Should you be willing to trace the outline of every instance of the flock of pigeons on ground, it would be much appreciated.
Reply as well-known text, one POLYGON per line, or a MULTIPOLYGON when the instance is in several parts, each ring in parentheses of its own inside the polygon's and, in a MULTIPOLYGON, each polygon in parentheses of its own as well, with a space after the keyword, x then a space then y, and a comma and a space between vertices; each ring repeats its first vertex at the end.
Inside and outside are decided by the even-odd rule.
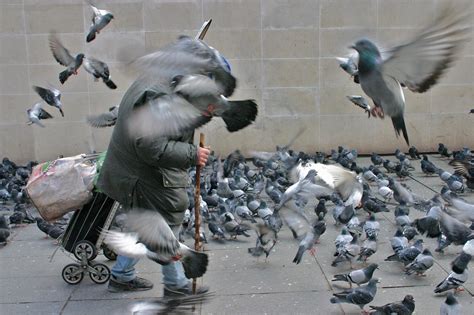
MULTIPOLYGON (((340 147, 329 155, 320 152, 310 155, 283 147, 272 153, 253 152, 251 162, 236 150, 223 161, 213 155, 201 175, 201 188, 200 213, 204 223, 200 231, 200 239, 203 244, 211 240, 221 242, 238 237, 251 238, 256 234, 255 245, 247 249, 250 256, 269 258, 272 252, 278 249, 278 235, 285 224, 290 230, 295 240, 295 256, 292 262, 299 264, 307 251, 314 256, 314 250, 326 230, 328 215, 340 230, 335 242, 333 266, 347 264, 351 266, 355 262, 366 264, 364 268, 354 270, 346 274, 335 274, 333 281, 347 281, 351 288, 335 294, 330 303, 351 303, 363 307, 373 301, 377 291, 377 280, 373 276, 378 266, 378 262, 371 262, 371 257, 377 250, 380 224, 377 220, 378 213, 394 212, 397 230, 390 243, 394 253, 384 260, 402 263, 407 275, 423 276, 435 263, 431 250, 423 246, 423 238, 436 238, 439 246, 434 251, 441 253, 450 245, 462 245, 462 252, 451 262, 452 272, 434 288, 435 294, 452 290, 456 293, 468 278, 467 266, 474 252, 474 204, 469 203, 459 195, 474 190, 474 156, 468 148, 450 153, 445 145, 440 144, 439 155, 449 158, 456 172, 450 173, 437 166, 424 155, 420 156, 415 147, 411 147, 407 156, 397 149, 395 162, 373 153, 371 157, 372 166, 360 167, 357 163, 357 151, 340 147), (440 192, 433 192, 433 198, 426 200, 412 192, 404 180, 411 177, 412 163, 420 163, 425 176, 437 176, 444 185, 440 192), (411 208, 426 214, 414 220, 409 217, 411 208), (361 212, 369 214, 365 222, 359 220, 361 212)), ((373 314, 411 314, 415 309, 414 297, 408 294, 403 300, 379 307, 371 306, 373 314)), ((182 243, 189 237, 194 237, 195 231, 194 206, 191 202, 184 219, 178 239, 182 243)), ((449 293, 443 307, 442 314, 459 314, 459 305, 454 295, 449 293)), ((193 191, 189 190, 189 197, 193 201, 193 191)), ((193 169, 189 176, 196 176, 193 169)))

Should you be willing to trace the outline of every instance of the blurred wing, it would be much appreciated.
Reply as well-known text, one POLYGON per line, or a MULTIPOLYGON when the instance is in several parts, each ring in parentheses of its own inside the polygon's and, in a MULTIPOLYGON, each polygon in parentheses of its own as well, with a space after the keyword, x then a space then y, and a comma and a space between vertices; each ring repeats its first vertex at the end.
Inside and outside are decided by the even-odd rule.
POLYGON ((101 61, 94 58, 88 57, 87 56, 87 60, 90 66, 96 71, 101 74, 105 75, 105 77, 108 77, 109 75, 109 70, 107 64, 101 61))
POLYGON ((56 61, 62 65, 67 67, 69 64, 76 62, 74 58, 70 53, 61 43, 55 33, 50 33, 49 40, 49 42, 50 48, 56 61))
POLYGON ((151 251, 163 254, 168 254, 171 256, 175 256, 180 248, 180 244, 174 235, 171 229, 163 217, 156 211, 134 210, 127 214, 127 227, 132 231, 137 233, 140 241, 151 251))
POLYGON ((182 97, 175 94, 165 94, 157 98, 151 100, 147 103, 134 109, 133 113, 128 121, 128 126, 131 132, 140 135, 167 136, 174 136, 182 134, 184 132, 193 130, 205 124, 211 120, 211 116, 204 116, 191 104, 182 97))
POLYGON ((87 121, 89 125, 93 127, 98 128, 113 126, 115 125, 117 118, 117 113, 114 111, 110 111, 112 112, 109 112, 97 115, 91 115, 87 116, 87 121))
POLYGON ((195 98, 208 95, 212 96, 217 97, 223 93, 222 88, 221 90, 215 81, 207 76, 201 75, 188 75, 183 77, 179 84, 178 84, 174 90, 176 92, 178 92, 190 98, 195 98))
POLYGON ((38 118, 41 119, 49 119, 54 117, 45 110, 40 107, 39 110, 38 118))
POLYGON ((386 75, 394 78, 414 92, 424 92, 436 83, 445 70, 450 67, 457 54, 460 49, 461 44, 465 41, 468 34, 469 15, 450 8, 443 11, 440 16, 436 19, 426 28, 412 41, 404 45, 396 47, 392 50, 392 55, 384 62, 382 72, 386 75))
POLYGON ((147 249, 144 244, 138 242, 138 235, 135 233, 124 233, 111 230, 102 232, 105 233, 105 237, 104 242, 119 255, 138 258, 145 257, 147 253, 147 249))
POLYGON ((48 97, 48 90, 44 88, 37 86, 33 86, 33 88, 38 94, 42 99, 46 100, 48 97))
POLYGON ((297 206, 295 205, 293 200, 289 200, 279 211, 279 213, 284 223, 288 225, 292 230, 297 232, 298 236, 304 235, 307 233, 312 231, 312 228, 308 220, 295 210, 297 206))
POLYGON ((267 160, 271 159, 276 156, 276 153, 274 152, 255 151, 254 151, 249 151, 249 155, 250 157, 259 159, 263 160, 267 160))

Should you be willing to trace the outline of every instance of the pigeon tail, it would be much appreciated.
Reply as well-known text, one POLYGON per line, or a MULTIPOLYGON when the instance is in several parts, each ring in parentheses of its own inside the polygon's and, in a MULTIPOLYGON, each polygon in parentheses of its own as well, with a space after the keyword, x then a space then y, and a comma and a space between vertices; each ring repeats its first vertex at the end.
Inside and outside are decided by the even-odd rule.
POLYGON ((60 79, 61 84, 65 84, 63 83, 68 79, 71 74, 69 70, 70 69, 67 69, 65 70, 61 72, 60 71, 59 77, 59 81, 60 79))
POLYGON ((305 251, 305 247, 304 246, 300 246, 296 255, 294 259, 293 258, 293 263, 299 264, 301 262, 302 258, 303 255, 305 251))
POLYGON ((207 270, 208 262, 208 254, 202 253, 189 249, 181 260, 185 274, 185 276, 189 279, 201 277, 207 270))
POLYGON ((96 38, 96 32, 95 28, 92 28, 90 32, 88 34, 86 38, 86 42, 88 43, 92 41, 96 38))
POLYGON ((397 116, 391 117, 392 121, 397 137, 400 135, 400 131, 402 131, 403 135, 404 138, 408 146, 410 144, 409 141, 408 134, 406 128, 405 122, 402 114, 401 116, 397 116))
POLYGON ((349 280, 346 274, 336 274, 335 276, 334 274, 334 279, 331 280, 333 281, 342 281, 349 282, 349 280))
POLYGON ((226 126, 229 132, 234 132, 244 128, 251 124, 256 118, 258 112, 257 105, 253 100, 244 100, 242 101, 229 101, 230 108, 222 114, 222 118, 226 124, 226 126))
POLYGON ((108 79, 103 79, 103 81, 107 86, 108 87, 111 89, 116 89, 117 87, 116 85, 112 80, 108 79))
POLYGON ((62 109, 63 108, 58 108, 62 116, 63 117, 64 117, 64 113, 62 109))

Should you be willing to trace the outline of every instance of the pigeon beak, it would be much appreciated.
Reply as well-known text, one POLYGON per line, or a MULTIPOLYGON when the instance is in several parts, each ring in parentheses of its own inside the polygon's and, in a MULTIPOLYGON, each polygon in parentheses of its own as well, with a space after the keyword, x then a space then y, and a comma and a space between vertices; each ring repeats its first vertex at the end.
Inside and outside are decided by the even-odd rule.
POLYGON ((347 48, 357 50, 355 45, 351 45, 347 48))

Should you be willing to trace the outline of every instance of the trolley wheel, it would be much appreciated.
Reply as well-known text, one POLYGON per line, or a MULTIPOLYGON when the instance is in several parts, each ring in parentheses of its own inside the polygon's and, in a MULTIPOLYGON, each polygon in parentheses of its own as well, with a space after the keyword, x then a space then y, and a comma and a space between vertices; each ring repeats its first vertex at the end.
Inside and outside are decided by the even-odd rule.
POLYGON ((111 249, 106 245, 104 244, 102 247, 104 256, 108 259, 111 260, 116 260, 117 256, 117 254, 111 249))
POLYGON ((98 284, 103 284, 107 282, 109 280, 111 275, 110 270, 105 264, 104 264, 99 263, 89 266, 95 270, 93 271, 89 271, 89 275, 92 281, 98 284))
POLYGON ((83 270, 82 269, 80 265, 73 263, 72 263, 65 266, 62 271, 62 277, 66 283, 73 285, 77 284, 81 282, 84 276, 83 270))
POLYGON ((74 247, 73 252, 74 256, 80 261, 81 261, 83 256, 85 256, 88 261, 94 260, 96 258, 97 254, 97 250, 94 244, 86 240, 82 240, 82 241, 77 242, 74 247))

